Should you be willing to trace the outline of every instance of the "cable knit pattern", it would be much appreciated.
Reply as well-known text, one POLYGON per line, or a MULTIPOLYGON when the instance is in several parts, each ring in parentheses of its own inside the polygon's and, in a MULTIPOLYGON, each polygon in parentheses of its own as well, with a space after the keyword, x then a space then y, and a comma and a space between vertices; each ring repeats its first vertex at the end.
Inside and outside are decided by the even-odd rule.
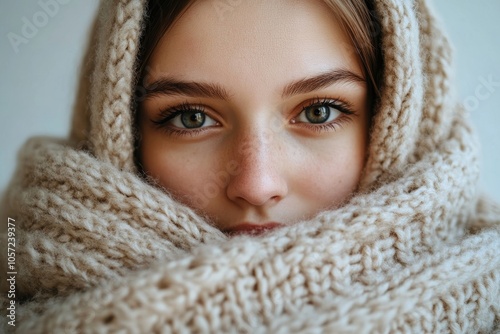
MULTIPOLYGON (((451 49, 425 1, 375 0, 381 23, 384 70, 381 101, 374 116, 368 162, 361 183, 361 191, 342 207, 320 213, 314 218, 258 236, 227 237, 191 209, 174 201, 169 195, 138 176, 134 168, 131 103, 135 79, 135 60, 141 30, 144 1, 132 0, 103 1, 90 49, 95 48, 94 57, 86 68, 95 70, 90 79, 90 104, 75 107, 76 123, 69 140, 38 137, 28 141, 19 153, 19 166, 5 198, 10 217, 16 218, 18 243, 16 256, 18 309, 15 328, 9 327, 3 315, 0 324, 19 333, 357 333, 498 333, 500 326, 500 206, 477 195, 478 167, 478 145, 460 106, 453 101, 451 89, 451 49)), ((89 82, 81 81, 80 94, 87 94, 89 82)), ((8 306, 5 291, 0 296, 2 310, 8 306)))
POLYGON ((134 62, 137 54, 144 3, 144 0, 115 0, 111 1, 102 1, 100 19, 101 27, 97 46, 96 69, 93 75, 93 86, 91 92, 91 123, 90 140, 94 153, 100 160, 110 162, 120 169, 133 170, 133 141, 130 112, 133 94, 135 69, 134 62))
POLYGON ((396 173, 403 168, 410 154, 414 149, 421 113, 414 112, 422 108, 422 76, 421 61, 419 57, 419 42, 418 25, 412 1, 378 1, 377 13, 380 18, 382 37, 382 48, 385 64, 384 75, 384 85, 380 105, 374 118, 369 159, 367 165, 365 178, 361 183, 363 188, 372 183, 389 171, 396 173))

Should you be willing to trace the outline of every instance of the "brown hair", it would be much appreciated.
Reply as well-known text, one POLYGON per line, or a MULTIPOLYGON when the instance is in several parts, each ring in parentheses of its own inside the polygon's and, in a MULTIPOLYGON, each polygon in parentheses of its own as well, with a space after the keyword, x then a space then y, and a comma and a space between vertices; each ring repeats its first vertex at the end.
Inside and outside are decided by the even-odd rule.
POLYGON ((193 0, 150 0, 146 2, 146 10, 144 20, 145 22, 143 31, 140 40, 140 46, 136 65, 138 70, 136 90, 136 105, 142 98, 142 96, 145 92, 143 87, 145 75, 147 70, 146 66, 154 50, 162 37, 165 33, 174 23, 187 9, 193 0))
POLYGON ((353 44, 342 46, 354 52, 358 56, 361 63, 370 93, 374 96, 379 96, 379 77, 382 67, 382 59, 380 43, 380 28, 378 19, 376 15, 372 1, 366 0, 323 0, 325 4, 331 8, 334 14, 339 20, 341 25, 353 44))

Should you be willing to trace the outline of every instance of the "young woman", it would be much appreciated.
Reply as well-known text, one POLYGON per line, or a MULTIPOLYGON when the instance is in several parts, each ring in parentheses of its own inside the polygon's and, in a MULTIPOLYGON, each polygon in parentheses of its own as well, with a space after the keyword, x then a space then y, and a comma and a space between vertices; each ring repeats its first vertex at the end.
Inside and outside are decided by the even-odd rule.
POLYGON ((238 3, 237 8, 217 8, 214 2, 178 2, 177 6, 187 6, 179 17, 170 16, 173 4, 152 1, 148 25, 143 37, 143 49, 138 63, 142 71, 138 93, 137 129, 139 136, 137 153, 140 169, 179 200, 207 215, 214 226, 228 233, 262 231, 307 219, 346 200, 358 186, 366 159, 369 127, 377 84, 374 78, 381 65, 371 12, 363 1, 354 1, 348 6, 336 1, 296 2, 238 3))
MULTIPOLYGON (((500 209, 477 195, 477 145, 460 107, 450 94, 450 49, 424 1, 375 0, 323 1, 162 1, 104 0, 85 62, 70 140, 34 138, 23 149, 18 170, 6 198, 10 216, 16 220, 16 299, 8 297, 9 284, 1 300, 5 310, 15 301, 15 329, 21 332, 273 332, 383 333, 396 332, 490 332, 500 329, 500 209)), ((5 328, 10 318, 2 317, 5 328)))

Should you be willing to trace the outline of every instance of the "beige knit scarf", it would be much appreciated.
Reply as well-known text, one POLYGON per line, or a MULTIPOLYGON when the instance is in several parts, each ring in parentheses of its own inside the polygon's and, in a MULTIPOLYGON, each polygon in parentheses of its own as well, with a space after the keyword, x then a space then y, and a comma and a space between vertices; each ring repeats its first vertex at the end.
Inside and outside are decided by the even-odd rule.
MULTIPOLYGON (((200 216, 139 177, 133 163, 132 116, 129 112, 134 83, 134 62, 142 23, 143 1, 115 0, 102 2, 100 19, 89 50, 98 49, 84 69, 78 100, 91 103, 77 103, 73 130, 69 140, 35 138, 27 142, 19 154, 19 167, 5 197, 9 216, 16 220, 16 327, 9 326, 4 315, 0 321, 3 327, 21 333, 232 333, 488 333, 500 330, 500 207, 477 197, 477 144, 460 107, 454 103, 450 93, 450 49, 423 1, 376 0, 377 12, 380 17, 385 66, 382 96, 373 123, 369 157, 359 193, 341 208, 319 214, 316 218, 277 230, 259 237, 241 236, 229 238, 205 222, 200 216), (87 71, 94 73, 90 80, 87 71)), ((8 307, 7 293, 1 291, 2 310, 8 307)))

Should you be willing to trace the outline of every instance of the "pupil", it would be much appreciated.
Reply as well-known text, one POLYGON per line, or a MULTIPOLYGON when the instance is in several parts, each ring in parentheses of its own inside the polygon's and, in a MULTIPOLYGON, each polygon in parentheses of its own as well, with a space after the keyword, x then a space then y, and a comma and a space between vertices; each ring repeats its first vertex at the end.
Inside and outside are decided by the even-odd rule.
POLYGON ((330 112, 329 107, 325 106, 322 106, 318 107, 313 107, 307 110, 306 111, 306 118, 312 123, 324 123, 329 118, 330 114, 330 112))
POLYGON ((182 124, 187 128, 198 128, 202 126, 204 124, 205 120, 205 114, 202 113, 197 111, 189 111, 191 112, 186 112, 182 114, 181 119, 182 124))

